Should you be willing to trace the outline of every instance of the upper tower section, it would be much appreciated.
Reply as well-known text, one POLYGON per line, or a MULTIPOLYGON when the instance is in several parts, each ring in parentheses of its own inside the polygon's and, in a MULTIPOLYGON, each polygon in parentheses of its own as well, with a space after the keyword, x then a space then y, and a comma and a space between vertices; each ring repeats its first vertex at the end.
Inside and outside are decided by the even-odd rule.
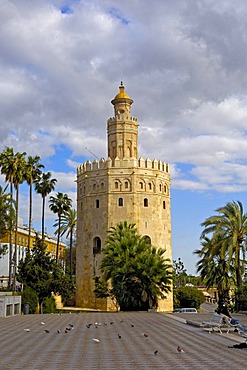
POLYGON ((120 159, 127 158, 134 158, 138 159, 138 123, 136 118, 130 116, 131 105, 133 101, 125 91, 122 81, 119 88, 119 92, 111 102, 114 107, 114 117, 108 119, 107 123, 108 141, 108 156, 113 162, 116 158, 120 159))

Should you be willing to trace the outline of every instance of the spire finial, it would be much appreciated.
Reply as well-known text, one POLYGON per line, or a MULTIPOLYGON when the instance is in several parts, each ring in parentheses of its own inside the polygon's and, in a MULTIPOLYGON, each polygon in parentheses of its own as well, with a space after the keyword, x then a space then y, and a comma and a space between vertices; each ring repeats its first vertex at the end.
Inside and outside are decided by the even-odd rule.
POLYGON ((121 88, 123 85, 123 81, 121 81, 120 84, 121 88))

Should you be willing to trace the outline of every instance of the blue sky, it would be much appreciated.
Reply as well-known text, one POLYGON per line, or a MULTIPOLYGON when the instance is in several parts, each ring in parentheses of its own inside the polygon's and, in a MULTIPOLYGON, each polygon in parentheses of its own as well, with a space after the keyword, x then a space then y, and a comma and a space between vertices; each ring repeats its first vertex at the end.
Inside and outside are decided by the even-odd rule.
MULTIPOLYGON (((201 223, 218 208, 233 200, 240 200, 246 207, 247 177, 247 77, 246 73, 247 51, 247 5, 245 1, 216 0, 156 0, 150 5, 150 1, 90 0, 65 1, 61 0, 36 0, 30 8, 30 0, 1 0, 0 5, 0 46, 1 50, 0 69, 0 150, 7 146, 13 147, 15 151, 25 151, 30 155, 40 155, 46 171, 51 171, 54 177, 58 179, 56 191, 66 192, 76 202, 76 167, 88 159, 93 160, 92 151, 97 158, 106 157, 106 120, 114 114, 110 101, 117 93, 120 82, 123 78, 126 91, 134 101, 131 114, 139 119, 139 155, 145 158, 158 159, 169 163, 172 179, 171 186, 173 258, 181 257, 188 272, 194 274, 196 261, 193 251, 200 247, 201 223)), ((25 223, 28 219, 28 191, 23 185, 20 203, 20 211, 25 223)), ((41 199, 35 195, 33 222, 36 228, 40 229, 41 199)), ((54 216, 47 207, 46 218, 47 231, 53 233, 54 216)))

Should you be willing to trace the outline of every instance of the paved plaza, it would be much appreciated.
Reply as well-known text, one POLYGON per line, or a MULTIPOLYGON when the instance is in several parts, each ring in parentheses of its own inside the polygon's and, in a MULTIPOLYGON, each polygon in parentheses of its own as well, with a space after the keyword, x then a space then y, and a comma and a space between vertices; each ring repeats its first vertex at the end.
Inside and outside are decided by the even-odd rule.
MULTIPOLYGON (((108 370, 183 369, 247 369, 247 349, 227 348, 234 344, 244 342, 243 338, 236 333, 224 334, 214 333, 210 334, 205 330, 199 327, 188 325, 185 322, 186 315, 172 314, 163 314, 152 312, 135 312, 127 313, 123 312, 115 313, 86 312, 82 313, 43 315, 22 315, 4 318, 0 318, 1 341, 0 352, 0 369, 27 369, 38 370, 45 369, 70 370, 74 369, 97 370, 103 369, 108 370), (184 353, 177 352, 178 345, 183 349, 184 353)), ((193 317, 198 321, 210 318, 209 313, 205 315, 198 314, 193 317)))

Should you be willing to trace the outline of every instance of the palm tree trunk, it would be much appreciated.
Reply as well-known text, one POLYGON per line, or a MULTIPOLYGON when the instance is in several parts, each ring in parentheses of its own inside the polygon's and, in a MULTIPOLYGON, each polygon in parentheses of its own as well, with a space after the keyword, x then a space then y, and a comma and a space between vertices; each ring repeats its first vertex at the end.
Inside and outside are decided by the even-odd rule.
MULTIPOLYGON (((9 287, 11 286, 12 282, 12 266, 13 260, 12 262, 13 256, 13 246, 12 239, 13 231, 13 227, 12 218, 10 221, 9 238, 9 281, 8 283, 9 287)), ((11 203, 12 205, 13 199, 13 182, 11 178, 10 185, 11 203)))
POLYGON ((42 197, 42 240, 44 240, 44 230, 45 214, 45 197, 42 197))
POLYGON ((59 251, 60 235, 61 221, 61 217, 62 216, 58 215, 58 235, 57 240, 56 255, 56 263, 58 263, 58 255, 59 251))
POLYGON ((71 230, 70 237, 70 279, 72 279, 72 251, 73 235, 73 230, 71 230))
POLYGON ((15 245, 14 260, 14 264, 13 281, 13 290, 16 291, 16 281, 17 263, 17 245, 18 239, 17 241, 18 233, 18 211, 19 193, 19 185, 17 185, 16 188, 16 211, 15 228, 15 245))
POLYGON ((236 270, 236 278, 237 286, 239 290, 242 288, 242 279, 240 265, 240 258, 239 253, 236 253, 236 257, 234 258, 236 258, 235 262, 236 270))
POLYGON ((29 222, 28 239, 28 253, 30 253, 31 234, 32 220, 32 181, 30 182, 30 186, 29 203, 29 222))

